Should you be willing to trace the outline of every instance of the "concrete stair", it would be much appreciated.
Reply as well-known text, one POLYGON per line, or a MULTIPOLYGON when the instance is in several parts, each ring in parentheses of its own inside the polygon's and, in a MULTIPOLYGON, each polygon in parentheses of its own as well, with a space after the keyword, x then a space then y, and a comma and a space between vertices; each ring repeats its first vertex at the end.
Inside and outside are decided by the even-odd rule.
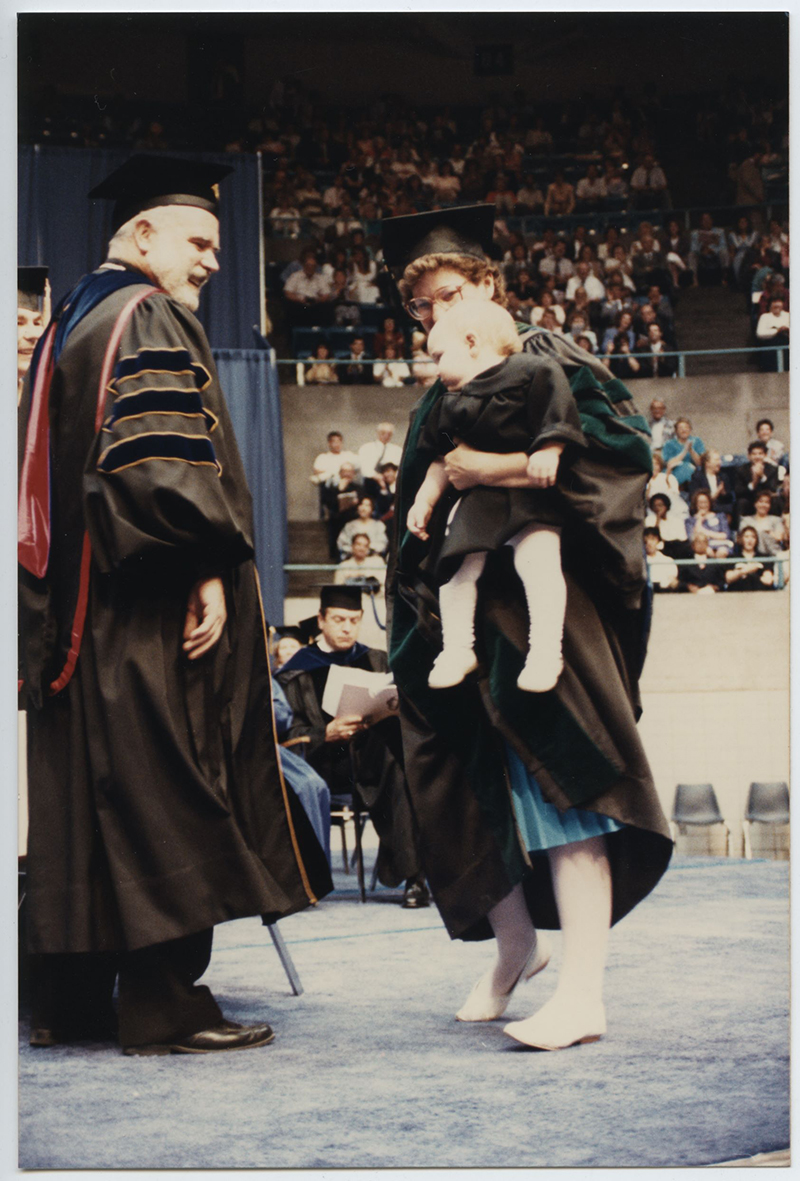
MULTIPOLYGON (((675 312, 675 329, 679 347, 685 350, 743 348, 751 346, 751 328, 743 294, 724 286, 716 287, 695 287, 682 290, 675 312)), ((739 353, 720 357, 706 356, 686 359, 686 376, 758 370, 752 355, 739 353)))
MULTIPOLYGON (((328 555, 326 525, 322 520, 289 520, 288 525, 288 541, 289 563, 304 563, 327 564, 331 561, 328 555)), ((287 576, 287 596, 317 596, 320 585, 332 580, 332 573, 323 571, 290 571, 287 576)))

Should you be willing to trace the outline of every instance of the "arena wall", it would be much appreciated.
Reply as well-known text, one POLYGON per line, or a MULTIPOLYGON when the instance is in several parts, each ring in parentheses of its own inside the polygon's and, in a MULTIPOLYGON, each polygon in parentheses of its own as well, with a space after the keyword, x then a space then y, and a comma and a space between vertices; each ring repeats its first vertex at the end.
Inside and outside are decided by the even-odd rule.
MULTIPOLYGON (((327 432, 335 427, 343 431, 346 448, 356 451, 361 444, 375 437, 376 423, 385 419, 396 423, 395 441, 402 444, 411 411, 421 394, 417 386, 387 389, 377 386, 303 386, 281 384, 281 391, 287 484, 288 515, 290 520, 312 520, 318 517, 317 493, 309 478, 315 456, 325 449, 327 432)), ((689 415, 697 435, 724 453, 741 453, 754 435, 757 420, 765 415, 773 420, 776 435, 789 445, 789 374, 741 373, 677 379, 642 379, 631 384, 634 399, 644 414, 655 395, 666 401, 669 416, 689 415)))

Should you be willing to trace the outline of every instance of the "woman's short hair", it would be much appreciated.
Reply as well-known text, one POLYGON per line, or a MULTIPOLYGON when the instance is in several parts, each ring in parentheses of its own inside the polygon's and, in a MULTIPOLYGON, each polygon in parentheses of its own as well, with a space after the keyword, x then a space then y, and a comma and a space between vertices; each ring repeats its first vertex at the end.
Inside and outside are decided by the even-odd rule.
POLYGON ((433 272, 441 268, 446 268, 457 272, 470 282, 477 284, 490 274, 494 282, 494 290, 493 301, 504 307, 506 303, 506 291, 505 282, 498 264, 491 260, 483 260, 467 255, 444 253, 431 253, 416 259, 407 266, 398 284, 401 297, 404 303, 412 298, 414 286, 424 274, 433 272))
POLYGON ((698 489, 693 494, 690 501, 690 511, 692 515, 696 515, 698 511, 698 502, 700 497, 705 497, 709 502, 709 506, 711 506, 711 497, 709 491, 705 489, 698 489))
POLYGON ((758 542, 758 532, 753 525, 744 525, 739 531, 737 535, 737 543, 740 547, 744 536, 747 532, 754 534, 757 542, 758 542))
POLYGON ((662 501, 666 506, 667 511, 669 511, 672 503, 670 497, 664 493, 656 493, 650 497, 649 506, 652 511, 655 511, 655 501, 662 501))

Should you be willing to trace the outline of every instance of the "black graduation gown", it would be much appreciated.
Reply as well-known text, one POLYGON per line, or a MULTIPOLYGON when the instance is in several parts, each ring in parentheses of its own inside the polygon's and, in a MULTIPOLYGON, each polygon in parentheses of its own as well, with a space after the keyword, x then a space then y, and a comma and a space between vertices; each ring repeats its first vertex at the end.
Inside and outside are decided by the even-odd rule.
MULTIPOLYGON (((416 833, 403 765, 403 753, 399 724, 397 718, 387 718, 353 739, 352 744, 359 792, 370 813, 370 817, 379 836, 378 877, 385 886, 393 887, 418 875, 421 866, 416 833)), ((308 762, 327 782, 333 795, 349 795, 353 791, 349 744, 325 742, 325 729, 331 718, 321 707, 330 666, 337 664, 378 672, 388 671, 387 654, 359 644, 353 656, 342 659, 340 654, 329 654, 314 646, 311 652, 301 650, 276 674, 293 712, 293 721, 288 738, 307 737, 310 741, 298 747, 308 762)))
MULTIPOLYGON (((574 449, 586 447, 577 408, 565 371, 554 361, 518 352, 475 378, 460 390, 444 393, 431 409, 420 438, 420 448, 442 457, 453 448, 455 438, 478 450, 497 453, 531 452, 551 441, 566 444, 559 465, 559 480, 563 483, 574 449)), ((440 580, 446 578, 465 554, 496 550, 526 526, 535 523, 559 526, 563 523, 557 489, 496 488, 479 486, 462 491, 455 514, 451 519, 439 553, 436 574, 440 580)))
POLYGON ((526 694, 515 687, 527 650, 528 624, 524 596, 507 547, 489 555, 481 581, 476 616, 476 646, 481 663, 476 677, 450 690, 429 690, 426 679, 441 644, 435 573, 451 500, 443 496, 431 517, 429 543, 422 542, 404 529, 407 515, 431 458, 418 444, 426 419, 444 390, 437 381, 414 409, 401 465, 396 516, 398 526, 387 583, 387 600, 391 605, 390 662, 400 694, 406 773, 419 831, 424 871, 449 934, 467 940, 492 936, 486 914, 520 882, 535 925, 547 928, 560 925, 546 856, 523 849, 515 822, 504 745, 510 743, 539 784, 545 798, 561 809, 577 807, 614 818, 626 827, 606 837, 613 884, 612 921, 617 922, 655 886, 668 864, 673 844, 635 724, 640 711, 638 680, 644 657, 649 606, 643 551, 644 492, 650 467, 648 429, 626 390, 600 363, 552 332, 520 331, 526 352, 557 360, 569 378, 589 447, 572 462, 563 490, 562 562, 567 588, 564 642, 565 669, 553 692, 526 694))
MULTIPOLYGON (((142 279, 142 285, 116 290, 85 316, 70 333, 53 373, 49 408, 52 530, 48 565, 43 578, 21 570, 22 694, 28 709, 29 844, 28 849, 29 949, 39 953, 126 951, 180 937, 238 917, 261 914, 270 922, 313 903, 332 888, 327 864, 301 806, 282 776, 276 748, 265 631, 253 555, 250 494, 204 332, 194 315, 142 279), (213 651, 193 663, 181 654, 188 591, 199 577, 223 577, 228 615, 225 632, 213 651), (116 319, 131 297, 149 291, 128 322, 112 361, 101 430, 95 434, 95 413, 104 356, 116 319)), ((26 395, 21 416, 23 434, 31 402, 26 395)))

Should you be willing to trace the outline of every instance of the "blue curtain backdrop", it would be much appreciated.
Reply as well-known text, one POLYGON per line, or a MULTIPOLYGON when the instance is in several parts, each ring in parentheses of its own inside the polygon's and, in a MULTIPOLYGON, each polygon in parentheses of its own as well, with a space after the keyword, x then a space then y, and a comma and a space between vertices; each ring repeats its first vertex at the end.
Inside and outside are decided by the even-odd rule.
MULTIPOLYGON (((111 226, 112 201, 87 201, 87 193, 130 155, 128 151, 38 146, 20 147, 18 181, 18 265, 48 265, 55 304, 80 277, 104 262, 111 226)), ((196 158, 232 165, 235 171, 221 183, 221 272, 205 287, 198 315, 214 348, 247 349, 253 344, 253 327, 260 324, 259 205, 260 170, 257 156, 244 154, 192 154, 196 158)))
POLYGON ((283 567, 288 550, 287 520, 280 395, 273 351, 256 350, 214 350, 220 380, 232 419, 253 499, 256 557, 260 576, 266 616, 269 623, 279 625, 283 623, 283 605, 286 584, 283 567))

